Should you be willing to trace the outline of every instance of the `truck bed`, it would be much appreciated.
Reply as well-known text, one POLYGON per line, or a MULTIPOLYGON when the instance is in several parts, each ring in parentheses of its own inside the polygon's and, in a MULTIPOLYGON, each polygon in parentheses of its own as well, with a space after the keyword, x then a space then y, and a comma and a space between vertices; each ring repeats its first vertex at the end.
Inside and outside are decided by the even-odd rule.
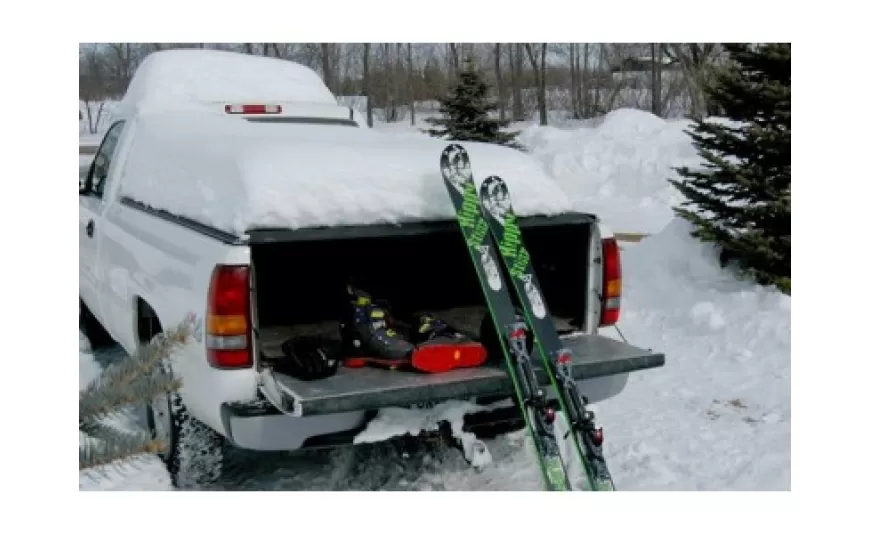
MULTIPOLYGON (((273 373, 276 385, 282 396, 283 410, 302 416, 322 415, 395 406, 405 406, 456 399, 487 396, 510 395, 513 390, 509 375, 503 363, 433 375, 401 371, 393 371, 369 368, 355 369, 341 368, 337 374, 327 379, 307 382, 279 373, 273 373)), ((664 366, 664 354, 642 349, 599 335, 575 335, 562 337, 565 346, 573 351, 575 358, 571 373, 578 380, 607 376, 664 366)), ((541 383, 548 383, 546 372, 539 365, 536 372, 541 383)))

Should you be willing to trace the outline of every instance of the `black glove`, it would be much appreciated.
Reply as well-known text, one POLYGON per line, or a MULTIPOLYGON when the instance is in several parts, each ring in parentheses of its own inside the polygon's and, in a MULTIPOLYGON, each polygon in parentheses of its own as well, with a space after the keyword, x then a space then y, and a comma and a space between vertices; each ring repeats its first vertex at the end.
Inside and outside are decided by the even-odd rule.
POLYGON ((307 381, 329 378, 337 372, 340 352, 340 343, 336 340, 312 337, 300 337, 285 341, 281 347, 285 357, 275 362, 275 370, 289 375, 300 380, 307 381))

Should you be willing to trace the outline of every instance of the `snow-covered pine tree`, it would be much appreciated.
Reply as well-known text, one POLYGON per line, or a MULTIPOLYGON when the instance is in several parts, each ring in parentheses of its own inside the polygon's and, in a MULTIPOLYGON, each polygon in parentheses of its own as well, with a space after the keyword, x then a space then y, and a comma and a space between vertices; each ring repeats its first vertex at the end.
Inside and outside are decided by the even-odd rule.
POLYGON ((98 377, 80 392, 79 407, 80 455, 80 470, 104 466, 119 461, 126 461, 141 454, 162 452, 166 445, 145 432, 131 432, 113 425, 112 418, 128 406, 142 405, 159 395, 174 392, 180 387, 180 382, 161 371, 164 363, 178 346, 187 342, 192 332, 193 318, 189 317, 176 327, 156 337, 133 356, 122 360, 105 369, 98 377))
POLYGON ((720 248, 723 263, 735 262, 739 268, 763 285, 773 284, 790 294, 790 185, 791 156, 790 149, 790 44, 724 45, 730 57, 729 63, 717 70, 705 90, 708 99, 730 122, 713 119, 697 119, 688 132, 705 163, 701 169, 678 168, 677 172, 683 178, 670 181, 688 199, 674 211, 697 227, 693 235, 703 241, 716 243, 720 248))
POLYGON ((501 130, 510 123, 506 120, 499 120, 491 115, 498 109, 497 103, 489 97, 490 88, 472 59, 468 58, 464 63, 457 83, 446 97, 439 100, 441 117, 425 119, 429 124, 439 127, 423 131, 432 136, 457 141, 473 141, 491 143, 520 148, 515 139, 520 132, 509 132, 501 130))

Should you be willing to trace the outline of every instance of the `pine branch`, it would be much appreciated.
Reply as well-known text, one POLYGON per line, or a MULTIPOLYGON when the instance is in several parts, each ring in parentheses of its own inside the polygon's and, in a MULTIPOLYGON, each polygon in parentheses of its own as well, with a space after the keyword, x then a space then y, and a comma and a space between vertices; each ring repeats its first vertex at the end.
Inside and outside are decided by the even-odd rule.
POLYGON ((80 471, 97 467, 103 466, 123 460, 131 459, 144 454, 152 454, 159 453, 165 448, 165 444, 158 440, 149 437, 143 434, 129 434, 118 431, 109 441, 99 440, 88 437, 80 445, 80 471))
POLYGON ((132 405, 141 405, 158 396, 177 391, 181 382, 165 371, 169 358, 178 347, 188 341, 193 328, 194 317, 190 315, 175 328, 157 337, 135 354, 112 365, 80 392, 79 407, 79 428, 84 440, 80 444, 80 470, 147 453, 159 452, 165 445, 143 432, 126 432, 111 425, 109 419, 123 408, 132 405))
MULTIPOLYGON (((142 375, 138 379, 127 384, 120 384, 110 381, 102 382, 98 381, 96 387, 82 392, 79 405, 80 417, 80 427, 103 420, 126 406, 140 404, 156 397, 176 391, 180 386, 180 381, 164 374, 159 375, 142 375)), ((127 361, 117 365, 126 367, 127 361)))

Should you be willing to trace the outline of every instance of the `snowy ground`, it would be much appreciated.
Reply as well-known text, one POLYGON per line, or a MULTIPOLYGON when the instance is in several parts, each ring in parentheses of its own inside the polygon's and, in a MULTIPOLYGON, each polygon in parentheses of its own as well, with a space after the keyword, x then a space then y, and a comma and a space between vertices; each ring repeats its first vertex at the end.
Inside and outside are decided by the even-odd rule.
MULTIPOLYGON (((622 243, 624 291, 620 330, 632 344, 664 351, 667 363, 663 368, 633 373, 623 394, 597 406, 598 419, 605 426, 606 454, 619 490, 787 490, 791 488, 790 297, 757 286, 719 268, 714 250, 690 238, 686 224, 673 218, 669 208, 680 199, 666 180, 673 175, 671 167, 696 161, 681 123, 664 121, 634 110, 613 114, 596 125, 584 124, 570 128, 525 127, 522 138, 533 154, 587 210, 600 214, 614 231, 646 231, 656 234, 637 244, 622 243)), ((455 450, 421 444, 416 450, 400 450, 395 442, 358 445, 355 449, 297 454, 234 454, 225 489, 327 489, 504 490, 539 489, 539 472, 525 450, 522 431, 488 442, 493 463, 476 474, 455 450)), ((120 473, 109 470, 104 476, 80 476, 80 489, 166 489, 169 483, 164 469, 154 457, 120 473)), ((91 377, 98 367, 85 343, 80 349, 80 383, 91 377)), ((418 135, 407 125, 386 125, 398 135, 418 135)), ((112 351, 96 355, 101 364, 112 359, 112 351)), ((135 425, 142 416, 130 412, 126 421, 135 425)), ((606 334, 619 338, 615 330, 606 334)))

